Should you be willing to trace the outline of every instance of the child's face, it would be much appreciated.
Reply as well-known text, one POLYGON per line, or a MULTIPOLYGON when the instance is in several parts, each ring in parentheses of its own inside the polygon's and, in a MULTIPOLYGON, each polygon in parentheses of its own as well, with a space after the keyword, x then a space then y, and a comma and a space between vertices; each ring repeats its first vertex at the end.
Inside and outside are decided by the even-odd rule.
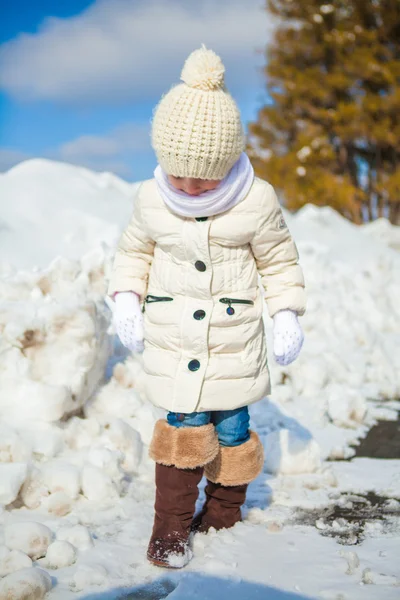
POLYGON ((209 191, 214 189, 219 185, 220 181, 218 180, 208 180, 192 178, 184 177, 176 177, 172 175, 168 175, 168 179, 171 184, 177 189, 184 192, 189 195, 193 196, 197 196, 206 191, 209 191))

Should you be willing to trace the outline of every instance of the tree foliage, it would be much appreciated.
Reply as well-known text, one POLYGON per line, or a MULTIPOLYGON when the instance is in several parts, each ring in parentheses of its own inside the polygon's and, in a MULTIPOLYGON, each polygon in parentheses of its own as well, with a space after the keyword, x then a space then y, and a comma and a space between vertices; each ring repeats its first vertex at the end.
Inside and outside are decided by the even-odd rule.
POLYGON ((267 49, 265 71, 269 101, 259 112, 257 121, 250 124, 248 150, 257 174, 266 179, 283 192, 288 209, 296 209, 308 202, 332 206, 342 214, 357 223, 387 214, 393 223, 400 223, 400 0, 338 0, 330 3, 316 0, 267 0, 267 9, 279 19, 274 39, 267 49))

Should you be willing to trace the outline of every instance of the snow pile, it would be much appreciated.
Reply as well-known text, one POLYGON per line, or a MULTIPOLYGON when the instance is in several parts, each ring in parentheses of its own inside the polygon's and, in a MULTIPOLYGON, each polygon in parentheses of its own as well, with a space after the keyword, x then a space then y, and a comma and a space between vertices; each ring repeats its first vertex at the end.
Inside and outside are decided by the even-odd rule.
POLYGON ((95 173, 85 168, 43 159, 32 159, 19 164, 0 176, 0 270, 13 267, 17 268, 44 267, 58 255, 70 259, 79 259, 88 251, 103 242, 112 247, 116 243, 121 228, 128 218, 138 184, 130 184, 110 173, 95 173))
POLYGON ((2 358, 0 365, 0 417, 8 420, 14 418, 35 419, 47 422, 57 421, 66 413, 71 413, 79 409, 92 393, 103 375, 105 363, 110 353, 110 340, 106 332, 108 325, 108 312, 103 303, 105 250, 100 249, 84 256, 79 262, 55 259, 46 270, 27 273, 23 272, 0 279, 0 351, 2 358))
MULTIPOLYGON (((380 402, 400 397, 400 354, 398 350, 400 343, 399 323, 400 319, 400 255, 393 240, 399 239, 397 229, 388 223, 358 227, 344 219, 332 209, 307 205, 295 215, 286 215, 288 224, 297 244, 305 274, 308 298, 308 309, 301 322, 305 332, 305 343, 299 359, 287 368, 280 368, 271 363, 273 386, 273 399, 280 402, 280 411, 293 421, 289 428, 298 428, 298 422, 306 427, 321 447, 322 457, 348 455, 347 445, 365 432, 379 412, 370 404, 367 411, 366 399, 380 402), (386 235, 377 235, 385 229, 386 235)), ((383 411, 382 417, 391 417, 383 411)))

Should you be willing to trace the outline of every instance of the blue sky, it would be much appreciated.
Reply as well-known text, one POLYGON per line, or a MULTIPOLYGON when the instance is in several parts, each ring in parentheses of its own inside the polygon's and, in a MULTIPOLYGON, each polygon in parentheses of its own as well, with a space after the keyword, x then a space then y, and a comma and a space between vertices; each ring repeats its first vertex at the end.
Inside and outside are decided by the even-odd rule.
POLYGON ((244 123, 254 118, 264 99, 261 69, 264 62, 263 49, 271 34, 273 23, 263 8, 263 0, 182 0, 73 0, 58 2, 48 0, 12 1, 0 0, 0 170, 5 170, 23 159, 40 156, 74 163, 98 170, 111 170, 129 180, 143 179, 151 176, 156 163, 150 144, 150 121, 153 109, 162 94, 178 81, 186 55, 203 43, 220 54, 225 64, 227 86, 238 102, 244 123))

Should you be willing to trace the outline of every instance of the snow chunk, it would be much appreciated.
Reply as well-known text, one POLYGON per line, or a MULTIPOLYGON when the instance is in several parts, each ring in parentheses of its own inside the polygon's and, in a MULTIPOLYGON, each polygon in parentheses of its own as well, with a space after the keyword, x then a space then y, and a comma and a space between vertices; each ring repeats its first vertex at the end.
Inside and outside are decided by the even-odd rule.
POLYGON ((321 466, 320 450, 316 441, 310 437, 297 431, 293 431, 288 429, 281 429, 272 432, 265 437, 264 445, 265 457, 265 467, 268 472, 275 474, 292 474, 311 473, 316 471, 321 466))
POLYGON ((95 564, 97 565, 83 565, 79 566, 75 573, 73 577, 72 584, 77 592, 78 591, 87 590, 90 586, 103 584, 107 577, 107 570, 101 565, 95 564))
POLYGON ((4 424, 0 424, 0 463, 17 462, 27 462, 31 457, 31 449, 24 438, 18 434, 15 430, 9 427, 4 424))
POLYGON ((11 549, 20 550, 24 552, 34 560, 45 556, 48 547, 52 539, 52 532, 48 527, 40 523, 32 522, 21 522, 8 525, 4 528, 4 537, 5 545, 11 549))
POLYGON ((59 530, 56 534, 57 540, 64 541, 68 542, 77 548, 82 551, 87 550, 93 546, 93 541, 89 531, 87 528, 81 525, 76 525, 72 527, 64 527, 59 530))
POLYGON ((27 508, 33 509, 38 508, 41 504, 43 499, 48 496, 48 490, 43 481, 42 474, 36 467, 32 467, 30 472, 21 490, 21 498, 27 508))
POLYGON ((42 600, 47 593, 51 590, 52 584, 50 576, 43 570, 36 568, 26 568, 6 576, 0 582, 0 598, 7 600, 42 600))
POLYGON ((87 465, 83 468, 82 475, 82 490, 84 495, 90 500, 99 502, 107 500, 114 500, 119 495, 116 487, 110 476, 99 468, 91 465, 87 465))
POLYGON ((168 565, 172 568, 178 568, 176 569, 182 568, 189 563, 193 556, 192 550, 187 546, 184 553, 170 553, 167 559, 168 565))
POLYGON ((32 566, 32 562, 31 558, 24 553, 18 550, 10 550, 5 546, 0 546, 0 577, 3 577, 14 572, 25 568, 29 568, 32 566))
POLYGON ((15 380, 11 379, 7 385, 7 381, 0 392, 0 417, 19 419, 23 415, 24 419, 39 420, 50 422, 59 420, 63 416, 66 407, 71 401, 71 395, 67 387, 51 385, 30 379, 27 376, 26 379, 15 380), (23 412, 21 416, 21 407, 23 407, 23 412))
POLYGON ((143 446, 140 434, 122 419, 116 419, 111 422, 107 428, 107 435, 109 439, 117 449, 123 453, 124 459, 121 465, 124 470, 129 473, 135 473, 138 469, 142 458, 143 446))
POLYGON ((375 572, 369 568, 365 568, 362 573, 362 583, 367 584, 384 585, 389 586, 393 586, 398 587, 400 584, 400 580, 396 576, 379 573, 375 572))
POLYGON ((73 545, 66 541, 58 540, 49 545, 46 556, 46 562, 49 568, 57 569, 67 567, 73 564, 76 560, 76 551, 73 545))
POLYGON ((27 476, 27 464, 23 463, 17 463, 1 464, 0 462, 0 504, 4 504, 6 505, 12 503, 17 498, 19 491, 27 476))
POLYGON ((78 497, 80 489, 80 476, 79 469, 75 466, 71 464, 58 461, 52 461, 43 465, 40 471, 37 467, 32 467, 29 476, 22 487, 21 492, 21 497, 24 503, 27 507, 32 509, 40 507, 44 504, 48 511, 59 516, 66 514, 71 510, 72 502, 78 497))
POLYGON ((51 494, 44 500, 43 505, 48 511, 50 513, 57 516, 64 516, 72 511, 73 502, 69 496, 63 492, 56 492, 51 494))
POLYGON ((356 572, 360 565, 360 561, 358 556, 356 552, 352 551, 346 551, 344 550, 340 552, 340 554, 347 562, 348 567, 345 574, 352 575, 356 572))
POLYGON ((93 440, 99 437, 101 433, 101 425, 94 419, 84 419, 77 417, 72 417, 69 421, 65 430, 65 441, 72 450, 79 450, 88 447, 92 444, 93 440))
POLYGON ((337 426, 354 428, 363 422, 367 411, 365 399, 353 389, 337 384, 331 384, 326 388, 327 404, 327 409, 329 417, 337 426))
POLYGON ((76 466, 69 463, 65 463, 60 461, 53 461, 44 465, 42 469, 42 475, 43 481, 50 493, 59 492, 63 492, 72 499, 76 499, 78 497, 80 489, 80 474, 79 470, 76 466))

